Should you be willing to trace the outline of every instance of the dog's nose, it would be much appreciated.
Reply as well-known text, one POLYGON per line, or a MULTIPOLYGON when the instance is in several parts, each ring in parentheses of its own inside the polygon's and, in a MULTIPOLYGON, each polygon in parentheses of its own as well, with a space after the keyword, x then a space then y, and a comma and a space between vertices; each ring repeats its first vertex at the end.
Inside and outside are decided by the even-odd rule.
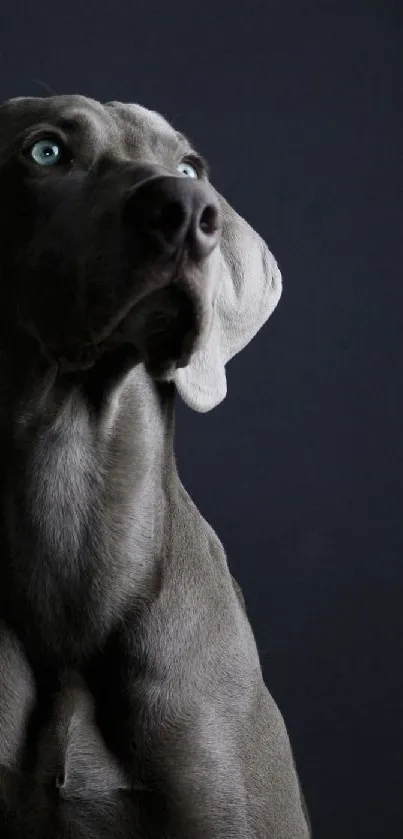
POLYGON ((190 255, 194 260, 199 261, 208 256, 218 243, 221 229, 221 215, 219 205, 208 183, 184 177, 163 176, 151 179, 136 187, 129 198, 125 208, 126 223, 130 224, 134 232, 148 234, 157 239, 161 245, 175 251, 180 248, 187 247, 190 255))

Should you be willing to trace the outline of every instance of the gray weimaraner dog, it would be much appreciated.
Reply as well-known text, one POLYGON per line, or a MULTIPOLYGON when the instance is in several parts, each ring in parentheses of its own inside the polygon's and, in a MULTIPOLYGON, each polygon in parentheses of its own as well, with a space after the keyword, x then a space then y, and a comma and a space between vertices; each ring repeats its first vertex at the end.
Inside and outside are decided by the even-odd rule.
POLYGON ((173 448, 175 391, 195 411, 209 411, 226 396, 225 364, 248 343, 273 311, 281 292, 281 274, 265 243, 210 185, 205 160, 161 116, 138 105, 102 104, 81 96, 12 99, 0 107, 0 615, 0 831, 1 839, 119 837, 181 839, 307 839, 310 829, 285 724, 264 683, 256 646, 239 587, 231 577, 222 545, 185 490, 177 473, 173 448))

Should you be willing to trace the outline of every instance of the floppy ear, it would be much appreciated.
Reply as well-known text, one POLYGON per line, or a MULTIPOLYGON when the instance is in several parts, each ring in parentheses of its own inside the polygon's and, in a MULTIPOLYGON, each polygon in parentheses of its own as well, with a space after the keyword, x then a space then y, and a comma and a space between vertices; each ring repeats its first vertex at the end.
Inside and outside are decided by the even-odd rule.
POLYGON ((175 376, 177 390, 187 405, 198 412, 208 412, 225 398, 227 390, 225 367, 228 361, 249 343, 271 314, 279 300, 282 288, 281 275, 275 259, 265 243, 246 221, 237 214, 223 197, 217 194, 221 207, 223 222, 220 250, 213 254, 212 270, 216 272, 215 283, 215 294, 210 322, 200 344, 186 367, 177 369, 175 376))

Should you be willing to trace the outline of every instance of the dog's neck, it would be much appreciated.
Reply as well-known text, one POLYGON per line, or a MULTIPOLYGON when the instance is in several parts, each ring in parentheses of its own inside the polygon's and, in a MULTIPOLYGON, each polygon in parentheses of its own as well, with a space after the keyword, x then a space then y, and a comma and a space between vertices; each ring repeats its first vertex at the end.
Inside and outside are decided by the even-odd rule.
POLYGON ((126 601, 144 599, 156 582, 169 498, 178 481, 173 451, 173 423, 174 389, 170 384, 158 385, 150 377, 142 364, 116 358, 105 359, 83 374, 61 374, 58 368, 38 356, 24 357, 22 351, 11 367, 5 354, 0 360, 4 391, 0 417, 0 437, 2 453, 1 506, 2 574, 13 574, 13 586, 6 586, 20 599, 9 607, 16 614, 32 614, 32 633, 40 614, 43 635, 52 631, 56 647, 65 645, 71 623, 70 604, 74 602, 76 627, 85 614, 87 629, 80 629, 80 645, 84 646, 87 631, 89 647, 92 641, 88 627, 94 591, 94 604, 99 601, 101 587, 105 620, 122 611, 126 601), (55 610, 52 605, 58 603, 60 639, 55 638, 55 610))

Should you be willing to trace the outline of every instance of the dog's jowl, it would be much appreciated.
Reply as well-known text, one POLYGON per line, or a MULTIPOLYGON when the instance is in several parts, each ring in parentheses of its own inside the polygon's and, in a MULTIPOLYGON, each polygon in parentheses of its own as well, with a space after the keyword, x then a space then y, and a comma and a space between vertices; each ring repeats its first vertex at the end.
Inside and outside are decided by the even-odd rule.
POLYGON ((196 411, 210 411, 226 396, 225 364, 248 343, 274 310, 281 293, 281 274, 266 244, 212 187, 204 159, 163 117, 138 105, 102 104, 80 96, 11 99, 0 107, 0 617, 0 834, 4 839, 118 837, 181 839, 307 839, 308 822, 284 720, 264 684, 255 642, 241 594, 229 571, 223 547, 184 489, 177 472, 173 448, 175 393, 196 411))

